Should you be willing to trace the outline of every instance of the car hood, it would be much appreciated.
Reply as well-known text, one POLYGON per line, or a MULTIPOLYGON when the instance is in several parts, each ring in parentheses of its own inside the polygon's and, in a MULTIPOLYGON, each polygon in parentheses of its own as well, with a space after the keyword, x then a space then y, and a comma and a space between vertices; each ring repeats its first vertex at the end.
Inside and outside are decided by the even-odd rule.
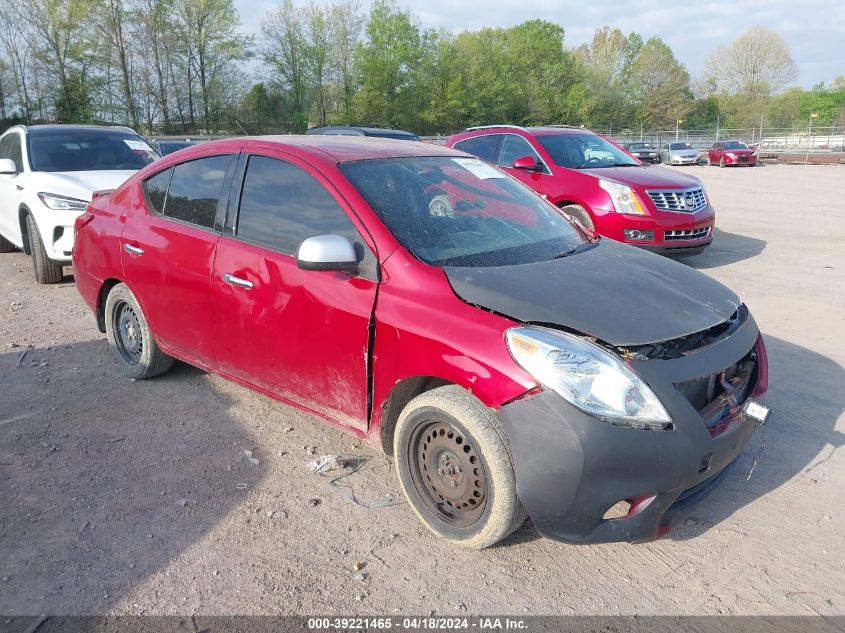
POLYGON ((511 266, 478 268, 444 267, 445 273, 455 293, 464 301, 495 312, 520 322, 557 326, 589 335, 615 346, 634 346, 669 340, 705 330, 729 319, 741 304, 738 297, 723 285, 704 274, 670 259, 604 238, 595 246, 578 254, 549 261, 511 266))
POLYGON ((698 150, 690 149, 686 149, 682 150, 669 150, 669 156, 691 157, 698 156, 700 152, 698 150))
POLYGON ((754 154, 756 150, 750 149, 726 149, 722 151, 725 153, 732 153, 738 155, 747 155, 754 154))
POLYGON ((701 186, 699 179, 694 176, 663 167, 642 165, 634 167, 618 167, 579 170, 601 179, 609 180, 630 186, 634 188, 655 188, 680 189, 701 186))
POLYGON ((102 171, 47 172, 32 172, 33 187, 39 192, 52 193, 87 201, 91 200, 93 191, 110 190, 115 189, 134 173, 134 170, 107 170, 102 171))

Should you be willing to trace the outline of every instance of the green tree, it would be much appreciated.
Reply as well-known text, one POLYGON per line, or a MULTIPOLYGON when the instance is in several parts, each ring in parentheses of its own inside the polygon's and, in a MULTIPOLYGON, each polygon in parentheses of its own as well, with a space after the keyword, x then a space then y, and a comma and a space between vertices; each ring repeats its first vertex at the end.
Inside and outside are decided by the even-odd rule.
POLYGON ((669 46, 659 38, 655 37, 648 40, 640 49, 630 66, 629 85, 631 99, 636 108, 636 118, 644 127, 675 125, 676 119, 684 117, 692 102, 692 96, 689 85, 690 77, 684 66, 676 60, 669 46))
POLYGON ((597 30, 591 42, 576 49, 576 53, 583 66, 586 86, 586 100, 584 106, 584 114, 591 125, 607 125, 618 128, 633 122, 633 108, 629 95, 630 86, 629 81, 630 71, 642 45, 642 38, 635 33, 626 36, 619 30, 605 26, 597 30))

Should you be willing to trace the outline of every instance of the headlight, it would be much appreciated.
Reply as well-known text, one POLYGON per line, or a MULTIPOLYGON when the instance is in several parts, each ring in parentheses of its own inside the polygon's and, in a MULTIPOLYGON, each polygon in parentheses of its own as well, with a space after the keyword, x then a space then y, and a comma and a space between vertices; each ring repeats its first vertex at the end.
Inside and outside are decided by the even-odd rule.
POLYGON ((508 348, 515 361, 547 388, 553 390, 571 404, 611 424, 638 429, 655 430, 672 430, 672 420, 654 393, 621 359, 582 338, 553 330, 535 327, 516 327, 506 331, 505 336, 508 348))
POLYGON ((637 198, 631 188, 625 185, 606 180, 599 179, 599 186, 609 194, 613 207, 616 212, 626 214, 645 215, 645 211, 637 198))
POLYGON ((84 211, 89 203, 86 201, 72 198, 55 194, 45 193, 42 192, 37 194, 40 200, 50 209, 59 210, 84 211))
POLYGON ((727 156, 731 158, 736 158, 736 154, 732 152, 726 152, 726 156, 727 156))

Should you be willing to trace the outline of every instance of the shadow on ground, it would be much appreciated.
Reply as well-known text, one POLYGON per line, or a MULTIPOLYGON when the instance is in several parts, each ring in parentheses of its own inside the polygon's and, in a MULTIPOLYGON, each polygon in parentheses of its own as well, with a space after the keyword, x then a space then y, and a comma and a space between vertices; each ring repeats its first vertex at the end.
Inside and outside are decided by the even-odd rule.
POLYGON ((828 459, 833 452, 845 444, 845 434, 834 427, 845 409, 845 369, 834 361, 820 354, 774 337, 765 337, 769 361, 769 390, 766 403, 773 410, 764 432, 758 428, 754 437, 723 482, 694 512, 689 522, 672 537, 676 540, 684 540, 697 536, 733 515, 737 510, 798 476, 811 477, 813 469, 828 459), (765 446, 749 481, 748 475, 762 442, 765 446))
POLYGON ((103 339, 42 349, 17 348, 0 355, 0 496, 0 573, 0 614, 107 613, 127 592, 186 551, 237 505, 262 477, 262 470, 244 459, 243 449, 251 449, 251 438, 229 414, 231 400, 210 387, 201 371, 179 363, 163 378, 134 382, 121 376, 103 339))
POLYGON ((676 258, 677 260, 697 269, 705 269, 719 267, 731 264, 755 257, 765 249, 766 244, 764 240, 728 232, 715 228, 713 242, 702 254, 693 256, 676 258))

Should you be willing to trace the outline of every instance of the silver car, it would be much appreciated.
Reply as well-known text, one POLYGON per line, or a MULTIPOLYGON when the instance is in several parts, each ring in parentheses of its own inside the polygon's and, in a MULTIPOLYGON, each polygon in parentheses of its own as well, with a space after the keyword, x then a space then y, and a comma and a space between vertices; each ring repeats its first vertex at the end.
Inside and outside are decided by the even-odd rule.
POLYGON ((699 151, 689 143, 685 142, 671 142, 663 145, 660 151, 660 162, 672 165, 694 165, 699 163, 699 151))

